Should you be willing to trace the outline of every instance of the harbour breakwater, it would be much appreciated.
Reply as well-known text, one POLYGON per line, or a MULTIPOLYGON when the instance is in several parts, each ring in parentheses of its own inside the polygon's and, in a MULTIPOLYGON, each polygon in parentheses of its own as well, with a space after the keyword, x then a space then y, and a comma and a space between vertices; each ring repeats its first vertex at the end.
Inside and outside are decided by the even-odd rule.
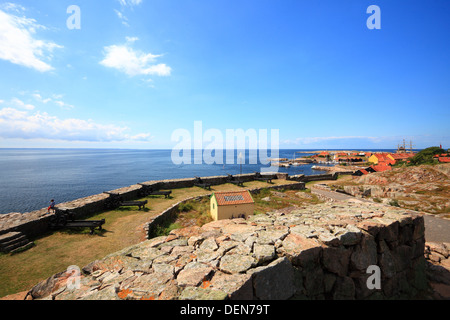
MULTIPOLYGON (((153 180, 109 191, 68 202, 57 204, 56 207, 61 210, 70 210, 73 214, 74 219, 80 219, 106 210, 111 199, 112 194, 119 195, 123 201, 132 200, 142 198, 141 193, 145 187, 150 187, 156 190, 168 190, 172 189, 193 187, 196 183, 196 177, 192 178, 161 180, 153 180)), ((29 238, 34 238, 46 233, 49 229, 51 214, 48 214, 46 207, 42 209, 24 213, 11 213, 0 215, 0 236, 12 232, 19 232, 25 235, 29 238)), ((284 179, 304 183, 311 181, 330 180, 337 179, 337 174, 301 175, 294 175, 290 176, 285 173, 265 173, 264 177, 275 179, 284 179)), ((229 183, 228 176, 211 176, 209 177, 201 177, 203 183, 210 184, 211 186, 229 183)), ((250 174, 234 175, 243 183, 256 180, 260 173, 254 173, 250 174)))

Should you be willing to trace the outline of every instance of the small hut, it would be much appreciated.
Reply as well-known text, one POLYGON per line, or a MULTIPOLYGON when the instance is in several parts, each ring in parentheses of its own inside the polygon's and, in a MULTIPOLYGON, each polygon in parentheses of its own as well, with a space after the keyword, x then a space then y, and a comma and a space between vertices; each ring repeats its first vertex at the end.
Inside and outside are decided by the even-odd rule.
POLYGON ((253 199, 249 191, 245 190, 244 191, 226 192, 216 192, 212 194, 210 201, 210 209, 211 215, 214 220, 230 219, 235 218, 246 218, 250 215, 253 215, 255 204, 253 199))

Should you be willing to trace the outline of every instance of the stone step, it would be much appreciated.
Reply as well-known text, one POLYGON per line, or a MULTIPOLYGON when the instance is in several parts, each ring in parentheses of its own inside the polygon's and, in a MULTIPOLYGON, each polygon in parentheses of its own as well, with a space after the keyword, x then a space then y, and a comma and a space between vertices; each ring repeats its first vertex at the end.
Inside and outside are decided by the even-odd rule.
POLYGON ((9 232, 1 235, 0 236, 0 243, 2 243, 10 241, 10 240, 19 236, 23 234, 20 232, 9 232))
POLYGON ((30 242, 26 236, 20 232, 10 232, 0 236, 0 252, 9 253, 22 251, 27 249, 33 245, 35 244, 31 242, 30 242))
POLYGON ((16 248, 10 251, 11 254, 13 254, 21 252, 26 250, 34 246, 35 244, 33 242, 29 242, 24 245, 16 248))
POLYGON ((6 241, 0 242, 0 248, 6 248, 8 247, 24 240, 26 240, 28 241, 25 235, 21 234, 18 236, 13 238, 9 238, 8 241, 6 241))
POLYGON ((31 242, 29 240, 25 238, 25 239, 15 242, 6 247, 5 247, 1 249, 5 252, 10 252, 15 249, 21 247, 31 242))

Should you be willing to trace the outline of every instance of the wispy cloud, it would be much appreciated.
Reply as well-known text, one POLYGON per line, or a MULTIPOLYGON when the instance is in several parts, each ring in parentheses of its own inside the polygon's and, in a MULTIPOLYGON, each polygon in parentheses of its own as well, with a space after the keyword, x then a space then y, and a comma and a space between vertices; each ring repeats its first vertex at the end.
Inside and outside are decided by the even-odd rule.
POLYGON ((13 98, 10 103, 12 105, 20 108, 26 110, 34 110, 35 108, 35 106, 31 104, 28 104, 17 98, 13 98))
MULTIPOLYGON (((43 72, 52 70, 53 68, 48 62, 52 56, 52 52, 56 49, 64 48, 62 46, 50 41, 35 39, 36 30, 47 28, 37 23, 34 19, 19 16, 0 10, 0 58, 7 61, 43 72)), ((25 9, 20 6, 9 3, 1 7, 5 10, 18 13, 25 9)))
POLYGON ((134 6, 138 5, 142 3, 142 0, 118 0, 121 5, 124 6, 134 6))
POLYGON ((115 9, 114 10, 115 12, 118 17, 121 21, 123 25, 129 27, 128 20, 128 19, 122 12, 115 9))
POLYGON ((3 9, 7 11, 12 11, 17 13, 21 13, 27 10, 26 9, 26 8, 18 4, 7 2, 0 5, 0 9, 3 9))
POLYGON ((40 93, 36 92, 31 95, 36 99, 36 100, 45 104, 51 102, 60 107, 66 109, 70 109, 74 108, 74 106, 70 104, 65 102, 62 100, 63 96, 64 95, 58 94, 54 94, 49 97, 44 98, 40 93))
POLYGON ((104 59, 99 63, 103 66, 116 69, 132 77, 140 75, 148 75, 169 76, 171 73, 171 68, 165 64, 160 63, 156 65, 155 61, 163 55, 156 55, 133 49, 131 46, 139 38, 132 37, 128 37, 125 45, 113 45, 104 47, 104 59))
POLYGON ((97 123, 90 119, 86 120, 73 118, 62 119, 44 112, 38 112, 31 113, 30 110, 20 110, 10 107, 0 109, 0 137, 10 139, 42 139, 72 141, 107 142, 120 141, 150 141, 152 137, 149 133, 141 133, 134 135, 128 134, 129 128, 108 124, 103 124, 97 123))

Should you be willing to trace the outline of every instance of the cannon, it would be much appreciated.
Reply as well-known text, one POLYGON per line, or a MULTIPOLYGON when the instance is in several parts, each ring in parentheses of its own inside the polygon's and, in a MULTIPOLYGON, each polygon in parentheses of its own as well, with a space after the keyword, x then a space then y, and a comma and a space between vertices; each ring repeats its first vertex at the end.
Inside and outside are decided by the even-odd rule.
POLYGON ((90 234, 93 234, 95 229, 102 230, 102 226, 105 222, 105 219, 97 220, 75 220, 73 211, 68 210, 56 209, 55 214, 50 217, 49 227, 54 230, 66 228, 90 228, 90 234))
POLYGON ((211 190, 211 184, 207 183, 204 183, 202 179, 199 177, 195 177, 196 181, 195 179, 194 186, 195 186, 206 189, 211 190))
POLYGON ((227 176, 227 183, 231 183, 236 185, 244 187, 243 186, 243 181, 240 180, 235 178, 233 175, 229 174, 227 176))

